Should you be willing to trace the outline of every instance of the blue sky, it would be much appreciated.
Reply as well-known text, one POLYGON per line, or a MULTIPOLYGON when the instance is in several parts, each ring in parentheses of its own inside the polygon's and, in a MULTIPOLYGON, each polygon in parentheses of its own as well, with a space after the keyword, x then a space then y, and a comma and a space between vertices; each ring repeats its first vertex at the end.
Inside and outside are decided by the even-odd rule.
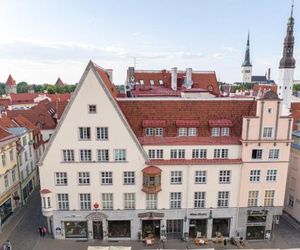
MULTIPOLYGON (((222 81, 232 82, 241 80, 240 68, 244 55, 247 33, 250 29, 251 43, 251 57, 254 75, 264 75, 268 67, 272 67, 272 77, 276 80, 279 60, 282 53, 282 45, 285 34, 287 21, 290 14, 291 1, 287 0, 180 0, 73 0, 0 0, 0 81, 5 81, 10 72, 17 81, 24 80, 33 83, 54 83, 59 75, 65 82, 74 83, 78 81, 85 67, 90 59, 94 60, 101 67, 114 69, 114 83, 123 84, 125 80, 127 67, 133 65, 133 57, 137 57, 137 69, 168 69, 175 66, 181 69, 191 67, 196 70, 215 70, 218 78, 222 81)), ((300 69, 300 0, 295 0, 295 56, 300 69)), ((296 68, 295 78, 300 79, 300 70, 296 68)))

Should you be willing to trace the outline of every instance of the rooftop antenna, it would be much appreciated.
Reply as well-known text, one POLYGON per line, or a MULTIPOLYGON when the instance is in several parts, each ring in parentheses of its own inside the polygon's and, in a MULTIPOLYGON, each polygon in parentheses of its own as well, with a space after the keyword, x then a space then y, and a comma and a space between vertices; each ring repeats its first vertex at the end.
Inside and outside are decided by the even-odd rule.
POLYGON ((293 17, 293 13, 294 5, 294 0, 292 0, 291 13, 291 17, 293 17))

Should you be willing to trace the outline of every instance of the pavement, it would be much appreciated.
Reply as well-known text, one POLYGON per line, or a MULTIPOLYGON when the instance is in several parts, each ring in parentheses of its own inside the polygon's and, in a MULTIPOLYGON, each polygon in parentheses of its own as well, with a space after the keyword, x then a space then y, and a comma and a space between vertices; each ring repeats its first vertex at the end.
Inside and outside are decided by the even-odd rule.
MULTIPOLYGON (((41 213, 40 197, 38 191, 35 191, 26 205, 15 214, 14 214, 9 223, 3 228, 3 232, 0 236, 0 244, 2 244, 8 239, 11 241, 13 250, 87 250, 87 246, 95 246, 99 245, 104 246, 110 245, 127 246, 132 246, 132 250, 151 249, 163 249, 163 245, 158 242, 153 246, 146 247, 143 243, 136 241, 126 241, 112 242, 92 241, 60 240, 55 240, 50 236, 48 235, 44 238, 40 237, 38 230, 39 227, 47 224, 41 213)), ((280 224, 275 226, 275 239, 268 241, 256 241, 246 242, 246 249, 256 249, 279 248, 283 249, 290 248, 300 248, 300 228, 299 224, 293 222, 289 216, 285 215, 280 219, 280 224)), ((165 249, 200 249, 204 248, 227 249, 234 249, 237 247, 230 244, 225 245, 209 243, 209 245, 205 246, 196 247, 191 239, 189 242, 185 242, 178 240, 168 240, 165 244, 165 249)))

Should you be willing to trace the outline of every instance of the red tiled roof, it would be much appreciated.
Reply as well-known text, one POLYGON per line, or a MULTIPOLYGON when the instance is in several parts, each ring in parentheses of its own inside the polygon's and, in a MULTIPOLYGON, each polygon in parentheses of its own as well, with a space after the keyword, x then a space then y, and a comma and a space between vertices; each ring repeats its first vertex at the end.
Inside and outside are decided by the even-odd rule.
POLYGON ((145 167, 142 171, 144 173, 150 175, 156 175, 161 173, 162 171, 161 169, 155 166, 147 166, 149 167, 145 167))
POLYGON ((217 165, 222 164, 220 165, 227 164, 242 164, 242 160, 240 159, 172 159, 168 160, 151 160, 150 162, 151 164, 160 165, 217 165))
POLYGON ((176 120, 176 126, 179 127, 198 127, 200 124, 199 120, 176 120))
POLYGON ((143 120, 142 122, 142 126, 145 128, 152 128, 156 127, 158 128, 162 128, 166 127, 166 121, 164 120, 143 120))
POLYGON ((293 121, 293 130, 297 130, 298 129, 297 124, 298 123, 300 122, 300 103, 298 102, 296 103, 291 103, 291 109, 292 117, 294 118, 293 121))
POLYGON ((10 128, 17 127, 17 125, 12 119, 8 117, 3 115, 3 116, 0 117, 0 126, 4 127, 5 128, 10 128))
POLYGON ((47 194, 52 193, 49 189, 43 189, 39 191, 41 192, 39 193, 43 194, 47 194))
MULTIPOLYGON (((8 139, 10 139, 14 137, 15 137, 15 136, 11 134, 3 128, 0 127, 0 141, 4 141, 8 139)), ((0 124, 1 126, 1 122, 0 124)))
POLYGON ((263 92, 270 90, 276 93, 277 93, 277 85, 265 84, 254 84, 253 89, 253 90, 256 94, 260 89, 263 92))
POLYGON ((71 95, 70 93, 56 94, 50 94, 32 93, 11 93, 10 95, 12 104, 35 104, 34 99, 40 96, 45 96, 51 99, 51 101, 63 101, 63 102, 71 100, 70 99, 71 95))
POLYGON ((209 120, 208 123, 209 121, 209 126, 212 127, 231 127, 233 126, 233 122, 231 120, 225 119, 220 119, 218 120, 209 120))
POLYGON ((103 81, 106 86, 113 97, 116 98, 119 92, 115 86, 110 80, 108 75, 106 71, 100 67, 98 65, 94 64, 96 70, 100 77, 103 81))
POLYGON ((11 100, 8 98, 0 98, 0 105, 3 105, 6 109, 10 104, 11 106, 11 100))
POLYGON ((9 86, 15 86, 16 84, 16 82, 11 75, 11 73, 8 77, 7 82, 6 80, 6 85, 9 86))

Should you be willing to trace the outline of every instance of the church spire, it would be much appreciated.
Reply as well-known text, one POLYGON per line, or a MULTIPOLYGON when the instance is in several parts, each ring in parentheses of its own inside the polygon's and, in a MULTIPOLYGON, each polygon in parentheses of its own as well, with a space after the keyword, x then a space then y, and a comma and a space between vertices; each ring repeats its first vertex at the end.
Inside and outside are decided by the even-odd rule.
POLYGON ((252 66, 250 60, 250 44, 249 33, 248 31, 248 35, 246 47, 245 57, 244 61, 242 65, 243 67, 246 66, 250 66, 250 67, 252 66))
POLYGON ((294 27, 294 21, 293 12, 294 4, 292 4, 291 9, 291 14, 288 20, 286 37, 285 38, 284 40, 283 57, 281 58, 279 68, 295 68, 295 60, 293 56, 294 44, 294 37, 293 33, 294 27))

